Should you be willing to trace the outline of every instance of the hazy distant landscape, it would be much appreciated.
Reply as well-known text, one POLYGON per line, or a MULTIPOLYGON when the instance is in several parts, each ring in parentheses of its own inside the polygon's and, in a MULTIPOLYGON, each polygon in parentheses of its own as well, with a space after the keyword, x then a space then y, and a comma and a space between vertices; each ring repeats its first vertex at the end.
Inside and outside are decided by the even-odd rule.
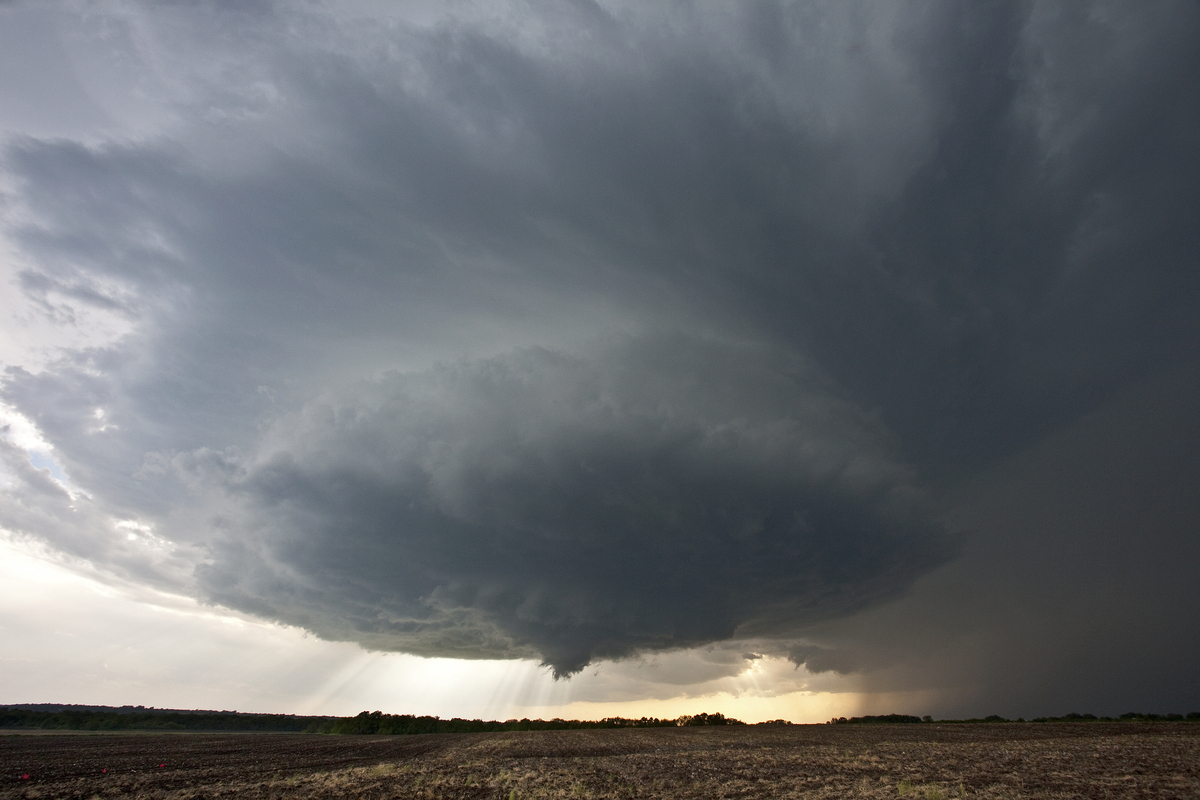
POLYGON ((1200 796, 1200 724, 1181 722, 1069 722, 1065 723, 947 724, 742 725, 397 736, 359 736, 198 734, 0 735, 1 798, 104 797, 158 798, 446 798, 898 798, 1168 798, 1200 796))
MULTIPOLYGON (((485 720, 362 711, 353 717, 311 716, 230 711, 170 709, 126 705, 121 707, 60 704, 21 704, 0 707, 0 730, 109 732, 118 731, 182 732, 263 732, 350 735, 404 735, 549 730, 686 727, 744 725, 742 721, 717 712, 686 715, 670 719, 609 717, 598 720, 533 719, 485 720)), ((831 718, 829 724, 961 724, 1027 722, 1024 718, 1011 721, 995 714, 984 718, 935 720, 930 716, 922 716, 895 714, 831 718)), ((1152 722, 1200 721, 1200 712, 1162 714, 1129 712, 1116 717, 1098 717, 1092 714, 1069 713, 1059 717, 1036 717, 1028 722, 1152 722)), ((779 719, 768 724, 792 725, 790 721, 779 719)))

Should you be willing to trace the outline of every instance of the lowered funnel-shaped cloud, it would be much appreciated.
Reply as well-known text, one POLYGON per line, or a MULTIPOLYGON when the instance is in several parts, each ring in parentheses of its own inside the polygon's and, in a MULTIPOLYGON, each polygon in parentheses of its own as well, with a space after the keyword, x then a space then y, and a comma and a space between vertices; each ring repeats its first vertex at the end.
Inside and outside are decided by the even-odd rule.
POLYGON ((313 628, 326 637, 425 654, 485 657, 538 654, 561 675, 578 671, 590 661, 729 638, 750 622, 757 632, 778 632, 893 595, 952 552, 947 535, 925 516, 908 470, 891 458, 880 426, 837 396, 830 384, 802 361, 768 349, 667 335, 618 341, 578 357, 541 348, 364 383, 279 422, 260 453, 242 458, 203 453, 176 459, 176 465, 222 483, 239 510, 230 535, 217 538, 200 580, 215 601, 313 628))

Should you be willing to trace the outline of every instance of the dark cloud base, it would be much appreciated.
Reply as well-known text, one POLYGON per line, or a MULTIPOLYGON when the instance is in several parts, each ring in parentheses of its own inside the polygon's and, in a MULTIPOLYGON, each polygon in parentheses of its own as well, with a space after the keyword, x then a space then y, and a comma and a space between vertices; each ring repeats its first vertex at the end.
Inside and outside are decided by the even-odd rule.
POLYGON ((229 465, 228 489, 246 511, 200 573, 202 585, 220 602, 314 627, 325 636, 423 653, 491 657, 537 652, 559 674, 571 674, 593 660, 730 639, 749 622, 760 632, 781 633, 894 596, 953 553, 953 541, 929 516, 907 470, 890 459, 876 425, 835 395, 812 370, 762 348, 664 336, 625 341, 584 357, 539 350, 381 379, 330 405, 317 405, 282 423, 271 433, 272 449, 229 465))

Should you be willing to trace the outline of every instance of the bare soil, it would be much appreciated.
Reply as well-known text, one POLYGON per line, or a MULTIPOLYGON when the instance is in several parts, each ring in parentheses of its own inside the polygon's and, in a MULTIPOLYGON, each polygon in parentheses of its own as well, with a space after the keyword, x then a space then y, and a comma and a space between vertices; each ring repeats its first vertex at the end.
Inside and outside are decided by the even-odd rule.
POLYGON ((0 736, 0 800, 22 798, 325 798, 897 798, 940 800, 948 798, 1200 798, 1200 723, 1010 723, 1006 724, 752 726, 396 736, 329 736, 294 734, 143 734, 0 736))

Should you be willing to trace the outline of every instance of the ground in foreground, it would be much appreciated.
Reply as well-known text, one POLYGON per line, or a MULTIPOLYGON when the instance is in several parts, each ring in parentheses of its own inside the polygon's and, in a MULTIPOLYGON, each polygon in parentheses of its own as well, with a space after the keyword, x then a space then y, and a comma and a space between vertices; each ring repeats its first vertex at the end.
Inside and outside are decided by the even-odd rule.
POLYGON ((0 798, 305 798, 328 797, 373 798, 885 798, 1194 798, 1200 797, 1200 723, 1123 723, 776 726, 604 730, 381 737, 327 736, 293 734, 0 735, 0 798))

